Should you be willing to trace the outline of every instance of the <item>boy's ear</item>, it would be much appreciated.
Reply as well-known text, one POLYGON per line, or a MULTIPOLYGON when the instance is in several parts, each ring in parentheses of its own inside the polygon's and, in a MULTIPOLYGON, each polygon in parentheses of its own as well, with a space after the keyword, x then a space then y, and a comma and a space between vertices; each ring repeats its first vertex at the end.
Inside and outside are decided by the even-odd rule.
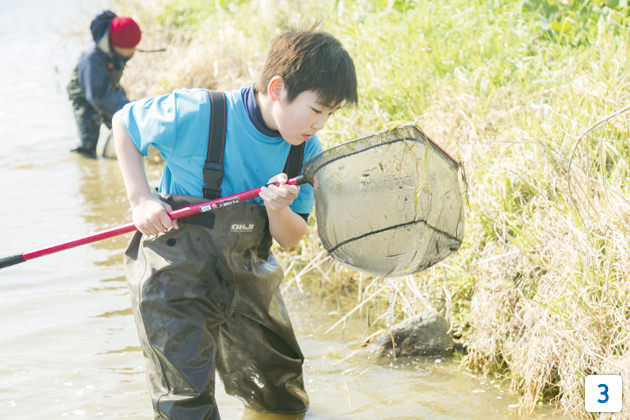
POLYGON ((285 91, 285 87, 284 82, 281 76, 276 75, 271 78, 268 84, 267 91, 269 96, 272 101, 279 101, 284 98, 285 91))

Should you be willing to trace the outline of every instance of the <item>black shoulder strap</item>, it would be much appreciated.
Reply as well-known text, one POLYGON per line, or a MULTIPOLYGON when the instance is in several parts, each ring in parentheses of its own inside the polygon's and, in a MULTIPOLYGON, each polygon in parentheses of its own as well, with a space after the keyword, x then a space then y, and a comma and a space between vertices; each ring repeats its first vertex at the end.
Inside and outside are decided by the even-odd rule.
POLYGON ((292 145, 289 152, 283 171, 290 178, 296 177, 299 174, 302 167, 304 152, 305 143, 303 143, 298 146, 292 145))
POLYGON ((212 200, 220 197, 221 189, 221 183, 224 175, 223 158, 223 153, 225 144, 226 122, 226 116, 227 114, 225 97, 223 92, 210 91, 209 95, 211 103, 210 122, 208 140, 208 151, 206 160, 203 170, 203 178, 204 182, 203 193, 204 197, 212 200))
MULTIPOLYGON (((203 170, 203 177, 204 181, 203 192, 204 198, 212 200, 220 197, 221 191, 221 183, 224 175, 223 154, 225 144, 226 126, 226 117, 227 113, 225 96, 223 92, 210 91, 211 110, 208 140, 208 151, 203 170)), ((296 177, 301 171, 303 160, 305 144, 303 143, 298 146, 291 146, 283 171, 290 178, 296 177)))

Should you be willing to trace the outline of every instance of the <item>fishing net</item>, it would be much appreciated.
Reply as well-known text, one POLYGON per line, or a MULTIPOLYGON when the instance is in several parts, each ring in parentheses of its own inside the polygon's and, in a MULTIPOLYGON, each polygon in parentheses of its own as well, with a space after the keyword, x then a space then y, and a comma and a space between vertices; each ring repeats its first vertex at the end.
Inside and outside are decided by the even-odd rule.
POLYGON ((313 158, 304 167, 304 177, 314 186, 318 230, 323 246, 337 260, 349 266, 378 276, 389 277, 400 276, 424 270, 445 258, 460 247, 464 231, 464 209, 459 187, 458 164, 414 126, 404 126, 396 129, 351 141, 326 150, 313 158))

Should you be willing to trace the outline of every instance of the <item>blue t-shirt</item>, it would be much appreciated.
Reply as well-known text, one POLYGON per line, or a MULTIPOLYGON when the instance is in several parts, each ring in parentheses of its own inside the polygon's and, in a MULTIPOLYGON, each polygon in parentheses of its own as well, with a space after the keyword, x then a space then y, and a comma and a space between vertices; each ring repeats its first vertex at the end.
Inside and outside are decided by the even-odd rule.
MULTIPOLYGON (((169 194, 181 194, 203 197, 203 167, 207 154, 210 110, 211 106, 207 89, 178 89, 169 94, 135 101, 124 106, 119 114, 121 122, 139 151, 146 156, 150 144, 162 154, 165 164, 160 182, 159 192, 169 194)), ((221 185, 221 196, 231 195, 265 185, 270 178, 283 170, 291 145, 280 137, 262 133, 254 124, 243 101, 244 89, 225 91, 227 111, 224 156, 224 175, 221 185)), ((314 199, 312 185, 305 184, 300 187, 300 193, 290 207, 296 213, 307 214, 312 211, 314 199)), ((304 163, 322 150, 319 140, 314 136, 304 145, 304 163)), ((255 198, 256 203, 263 204, 261 198, 255 198)))

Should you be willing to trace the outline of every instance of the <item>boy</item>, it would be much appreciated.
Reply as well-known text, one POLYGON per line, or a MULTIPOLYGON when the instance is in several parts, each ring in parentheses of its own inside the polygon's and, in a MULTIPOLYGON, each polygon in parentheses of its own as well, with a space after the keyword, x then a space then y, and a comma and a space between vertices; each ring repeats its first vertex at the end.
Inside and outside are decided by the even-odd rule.
POLYGON ((216 368, 228 393, 238 396, 250 410, 281 413, 304 413, 309 405, 302 378, 303 358, 279 291, 283 274, 270 250, 272 236, 283 247, 295 246, 307 231, 306 219, 313 206, 313 187, 286 185, 288 171, 297 176, 302 164, 322 150, 316 134, 344 102, 357 103, 356 72, 351 58, 335 38, 321 31, 288 32, 273 39, 261 77, 252 87, 210 95, 203 89, 177 90, 170 94, 128 104, 114 116, 113 126, 116 151, 138 231, 126 253, 126 271, 131 291, 134 314, 147 365, 156 419, 220 419, 214 398, 214 373, 216 368), (171 209, 259 187, 269 182, 278 183, 262 189, 256 202, 235 204, 177 222, 166 215, 171 209), (152 194, 145 175, 142 158, 151 143, 161 152, 165 162, 159 192, 172 195, 158 199, 152 194), (227 118, 223 129, 209 119, 221 114, 221 96, 225 98, 227 118))
POLYGON ((101 13, 92 20, 90 27, 94 39, 80 57, 67 89, 72 104, 76 122, 79 130, 80 144, 73 151, 88 157, 95 158, 101 123, 111 128, 113 114, 129 101, 126 96, 125 92, 119 83, 126 63, 132 56, 141 38, 141 31, 138 25, 131 17, 119 16, 108 10, 101 13))

